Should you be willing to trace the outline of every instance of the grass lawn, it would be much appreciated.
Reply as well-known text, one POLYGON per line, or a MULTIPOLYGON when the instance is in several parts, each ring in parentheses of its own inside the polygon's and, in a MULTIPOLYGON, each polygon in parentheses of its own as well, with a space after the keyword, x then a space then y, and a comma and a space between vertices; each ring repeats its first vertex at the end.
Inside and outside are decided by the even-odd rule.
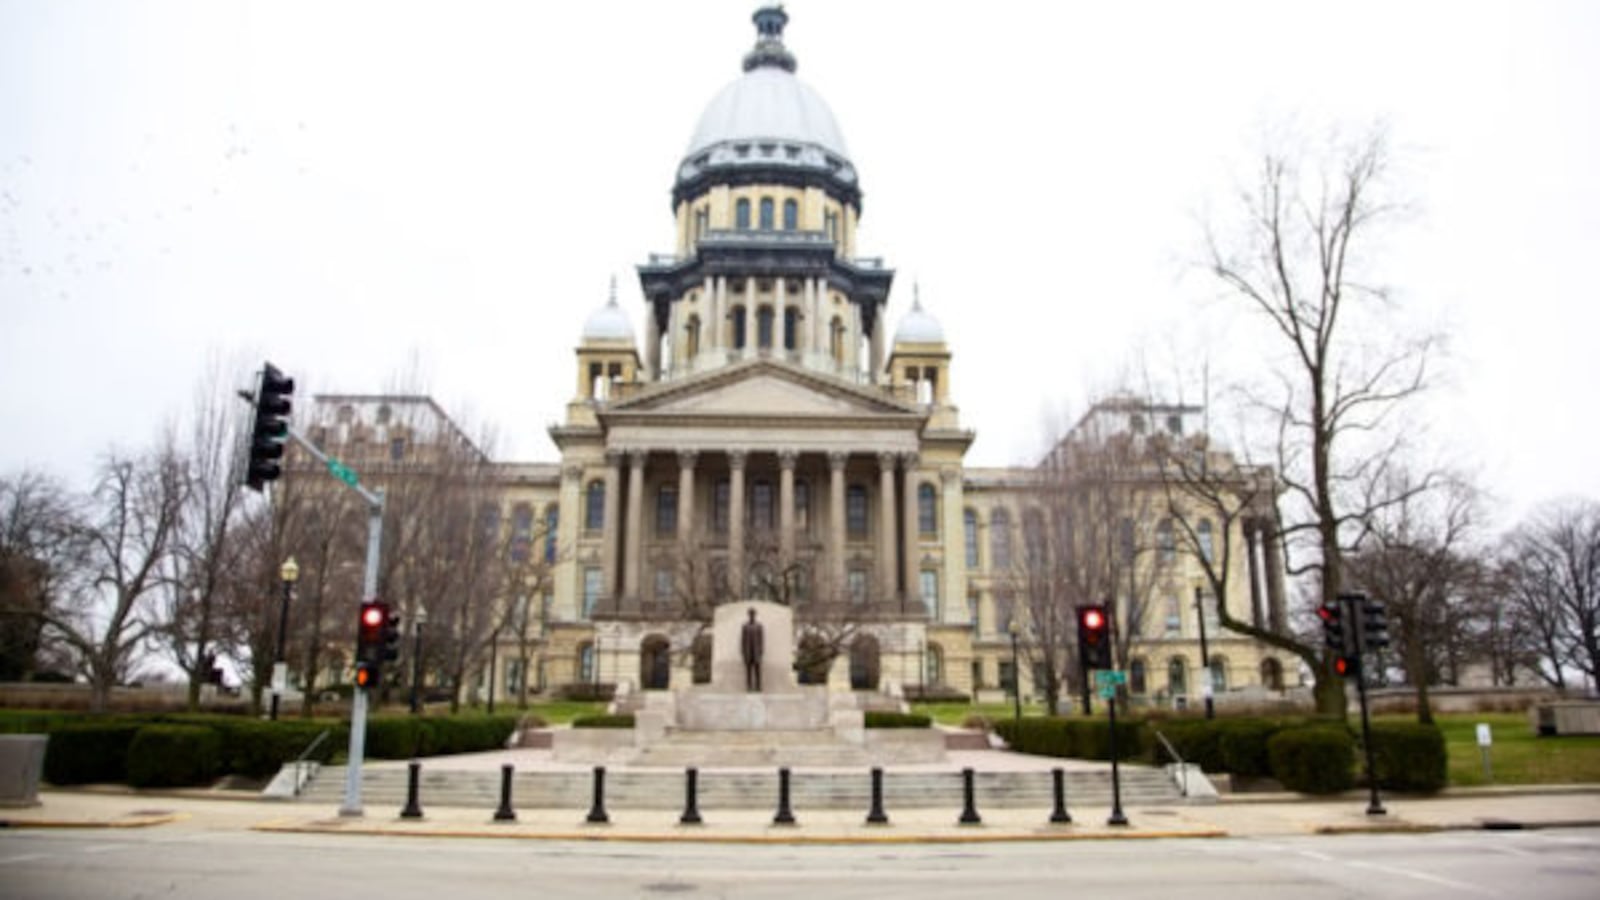
MULTIPOLYGON (((547 702, 530 702, 527 713, 539 717, 550 725, 568 724, 575 718, 582 716, 603 714, 608 704, 602 702, 580 701, 549 701, 547 702)), ((513 703, 508 712, 516 710, 513 703)))
MULTIPOLYGON (((936 723, 945 725, 962 726, 969 718, 981 716, 992 721, 1012 718, 1015 713, 1014 704, 1010 701, 1002 703, 962 703, 958 702, 942 703, 931 702, 910 704, 913 712, 929 715, 936 723)), ((1025 704, 1021 707, 1023 715, 1035 716, 1044 714, 1043 704, 1025 704)))
MULTIPOLYGON (((1449 762, 1449 783, 1453 786, 1470 786, 1490 784, 1553 784, 1600 783, 1600 736, 1538 737, 1526 713, 1472 713, 1467 714, 1436 715, 1436 721, 1445 737, 1449 762), (1481 751, 1476 740, 1476 723, 1490 724, 1493 744, 1489 747, 1492 780, 1485 780, 1481 751)), ((1414 721, 1414 716, 1392 717, 1394 721, 1414 721)))

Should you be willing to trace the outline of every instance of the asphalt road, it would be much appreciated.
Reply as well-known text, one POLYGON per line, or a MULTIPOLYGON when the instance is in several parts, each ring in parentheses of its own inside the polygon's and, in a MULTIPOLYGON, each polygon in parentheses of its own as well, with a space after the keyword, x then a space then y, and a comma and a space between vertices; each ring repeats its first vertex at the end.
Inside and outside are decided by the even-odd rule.
POLYGON ((1294 900, 1345 897, 1411 898, 1444 897, 1595 898, 1600 887, 1600 829, 1297 837, 956 845, 780 846, 597 843, 275 834, 155 828, 0 832, 0 898, 198 898, 232 900, 334 897, 451 899, 469 897, 891 898, 1143 897, 1190 900, 1293 896, 1294 900))

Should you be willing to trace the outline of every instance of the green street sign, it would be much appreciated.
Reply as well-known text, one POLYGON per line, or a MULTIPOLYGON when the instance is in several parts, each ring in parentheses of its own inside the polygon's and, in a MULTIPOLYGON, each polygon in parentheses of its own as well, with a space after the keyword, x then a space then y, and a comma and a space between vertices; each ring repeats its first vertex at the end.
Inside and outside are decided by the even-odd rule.
POLYGON ((1113 683, 1109 683, 1099 685, 1097 694, 1100 699, 1108 700, 1115 699, 1117 692, 1117 685, 1113 683))
POLYGON ((359 480, 357 473, 336 459, 329 458, 327 467, 331 474, 351 487, 355 487, 359 480))
POLYGON ((1119 685, 1125 684, 1127 680, 1126 673, 1121 670, 1094 670, 1093 675, 1095 684, 1103 692, 1107 689, 1113 689, 1119 685))

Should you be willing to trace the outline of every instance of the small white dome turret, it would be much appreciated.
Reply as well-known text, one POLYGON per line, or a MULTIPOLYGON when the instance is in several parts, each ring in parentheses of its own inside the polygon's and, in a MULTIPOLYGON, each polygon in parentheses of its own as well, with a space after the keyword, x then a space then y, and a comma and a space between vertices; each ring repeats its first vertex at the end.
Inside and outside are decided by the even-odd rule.
POLYGON ((922 308, 920 301, 920 292, 917 291, 912 308, 901 318, 894 337, 894 343, 945 343, 945 338, 942 327, 936 318, 922 308))
POLYGON ((585 342, 596 341, 624 341, 632 344, 635 339, 633 328, 628 316, 618 305, 616 297, 616 282, 613 276, 609 301, 590 315, 583 326, 581 340, 585 342))

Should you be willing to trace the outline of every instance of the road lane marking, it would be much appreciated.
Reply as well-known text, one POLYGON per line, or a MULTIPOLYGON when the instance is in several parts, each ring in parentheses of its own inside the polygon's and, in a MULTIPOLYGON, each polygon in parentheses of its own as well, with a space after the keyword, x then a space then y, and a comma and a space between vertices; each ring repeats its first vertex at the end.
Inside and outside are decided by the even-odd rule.
POLYGON ((45 853, 32 853, 28 854, 21 854, 8 857, 0 858, 0 865, 6 865, 17 863, 50 858, 53 854, 45 853))
POLYGON ((1485 889, 1478 885, 1458 881, 1415 870, 1358 860, 1348 860, 1348 865, 1411 878, 1455 889, 1483 895, 1496 896, 1498 892, 1485 889))

